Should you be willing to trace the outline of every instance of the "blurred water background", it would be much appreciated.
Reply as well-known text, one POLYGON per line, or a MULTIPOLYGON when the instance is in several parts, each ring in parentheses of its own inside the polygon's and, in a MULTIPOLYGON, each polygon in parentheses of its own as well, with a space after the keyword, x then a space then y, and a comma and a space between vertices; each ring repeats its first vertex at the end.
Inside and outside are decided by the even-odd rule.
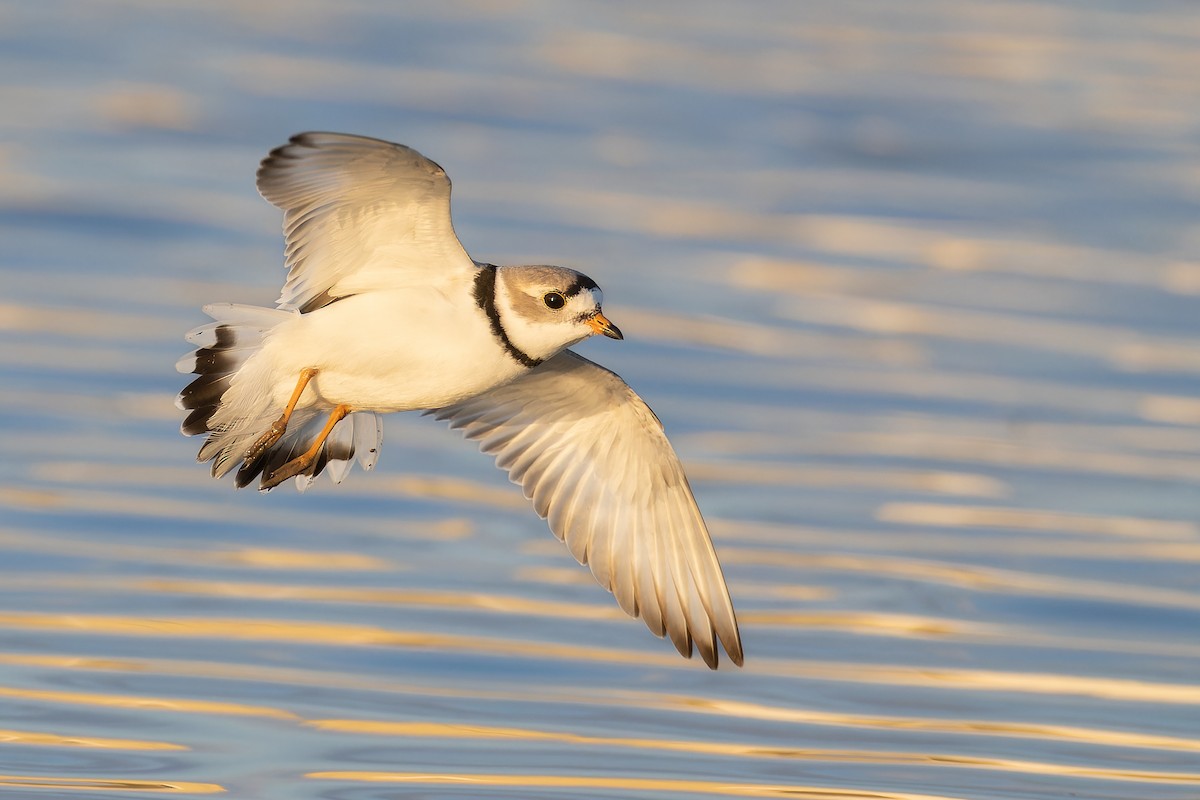
POLYGON ((0 1, 0 796, 42 799, 227 795, 252 799, 714 797, 1179 799, 1200 797, 1200 8, 1194 2, 845 2, 467 2, 0 1), (296 130, 335 129, 407 142, 441 163, 455 180, 456 228, 474 257, 498 263, 564 263, 595 276, 626 342, 585 342, 580 351, 621 373, 658 411, 688 467, 740 611, 747 667, 709 672, 622 615, 488 460, 430 419, 390 416, 378 469, 299 495, 288 487, 264 496, 211 480, 178 430, 176 361, 205 301, 272 303, 283 280, 279 215, 254 192, 256 162, 296 130))

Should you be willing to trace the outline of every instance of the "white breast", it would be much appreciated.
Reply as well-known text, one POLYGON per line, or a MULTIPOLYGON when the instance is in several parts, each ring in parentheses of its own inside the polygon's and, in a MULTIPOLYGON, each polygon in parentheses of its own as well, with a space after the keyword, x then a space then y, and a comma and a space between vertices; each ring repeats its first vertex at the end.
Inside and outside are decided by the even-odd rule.
POLYGON ((273 363, 275 399, 284 405, 300 371, 310 366, 319 370, 300 404, 349 405, 352 409, 386 412, 436 408, 460 401, 502 384, 521 374, 525 370, 504 352, 491 331, 485 314, 474 302, 465 286, 446 291, 425 286, 357 294, 285 323, 272 332, 263 353, 273 363))

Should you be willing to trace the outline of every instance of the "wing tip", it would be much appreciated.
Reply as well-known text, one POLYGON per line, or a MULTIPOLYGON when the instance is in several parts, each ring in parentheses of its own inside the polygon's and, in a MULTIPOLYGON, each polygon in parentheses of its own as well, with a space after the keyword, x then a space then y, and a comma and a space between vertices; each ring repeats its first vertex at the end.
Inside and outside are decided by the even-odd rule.
MULTIPOLYGON (((672 630, 669 626, 666 633, 679 653, 686 659, 691 659, 694 652, 698 652, 702 660, 710 670, 718 670, 721 664, 720 651, 723 649, 730 664, 740 668, 744 666, 744 653, 739 633, 735 621, 732 630, 719 630, 710 628, 708 639, 702 640, 695 638, 690 625, 682 630, 672 630)), ((664 635, 655 633, 660 637, 664 635)))
POLYGON ((283 162, 301 159, 323 149, 340 147, 344 151, 358 151, 376 149, 399 151, 407 154, 419 163, 427 164, 430 172, 435 175, 448 178, 443 167, 409 146, 379 138, 338 132, 309 130, 291 135, 286 143, 272 148, 261 162, 256 173, 256 182, 261 195, 274 204, 267 194, 272 188, 268 183, 276 177, 276 170, 284 166, 283 162))
MULTIPOLYGON (((698 648, 702 659, 707 667, 711 670, 717 671, 721 665, 721 661, 718 648, 714 646, 711 648, 698 648)), ((744 666, 744 655, 739 641, 731 651, 727 646, 725 650, 728 661, 735 666, 740 668, 744 666)))
POLYGON ((742 649, 740 640, 735 643, 732 651, 727 644, 725 648, 729 661, 735 666, 740 668, 744 666, 744 653, 742 649))

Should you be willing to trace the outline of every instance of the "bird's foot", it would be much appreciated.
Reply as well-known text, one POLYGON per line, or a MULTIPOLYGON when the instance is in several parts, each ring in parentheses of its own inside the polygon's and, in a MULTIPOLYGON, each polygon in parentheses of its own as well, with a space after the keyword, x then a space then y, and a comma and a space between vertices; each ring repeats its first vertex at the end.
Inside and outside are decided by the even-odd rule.
POLYGON ((252 463, 259 458, 282 437, 286 430, 290 414, 285 413, 279 417, 259 439, 254 442, 243 457, 244 463, 252 463))
POLYGON ((323 429, 306 452, 292 460, 285 463, 264 477, 259 488, 264 491, 273 488, 287 479, 306 472, 318 458, 327 439, 339 421, 343 419, 350 411, 348 405, 340 404, 333 409, 323 429))
POLYGON ((287 462, 263 478, 260 489, 264 491, 273 488, 289 478, 303 473, 315 462, 315 456, 306 453, 287 462))
POLYGON ((310 381, 319 372, 314 368, 306 368, 300 372, 296 386, 280 417, 275 420, 267 431, 254 442, 243 457, 243 463, 252 464, 280 439, 286 431, 291 416, 304 390, 310 381))

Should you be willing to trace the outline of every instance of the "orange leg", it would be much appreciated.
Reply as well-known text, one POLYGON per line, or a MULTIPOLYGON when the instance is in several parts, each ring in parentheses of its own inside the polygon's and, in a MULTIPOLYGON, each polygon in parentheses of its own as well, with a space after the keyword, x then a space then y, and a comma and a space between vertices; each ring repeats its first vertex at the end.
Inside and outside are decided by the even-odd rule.
POLYGON ((283 413, 270 427, 251 447, 243 458, 244 462, 248 464, 256 460, 281 438, 285 431, 291 416, 304 390, 310 381, 317 373, 316 368, 307 368, 301 371, 297 384, 287 404, 283 413))
POLYGON ((287 479, 302 473, 311 466, 319 454, 326 440, 334 428, 349 412, 349 407, 343 404, 335 407, 322 431, 307 451, 303 454, 282 465, 268 476, 264 477, 261 485, 261 489, 270 489, 287 479))

